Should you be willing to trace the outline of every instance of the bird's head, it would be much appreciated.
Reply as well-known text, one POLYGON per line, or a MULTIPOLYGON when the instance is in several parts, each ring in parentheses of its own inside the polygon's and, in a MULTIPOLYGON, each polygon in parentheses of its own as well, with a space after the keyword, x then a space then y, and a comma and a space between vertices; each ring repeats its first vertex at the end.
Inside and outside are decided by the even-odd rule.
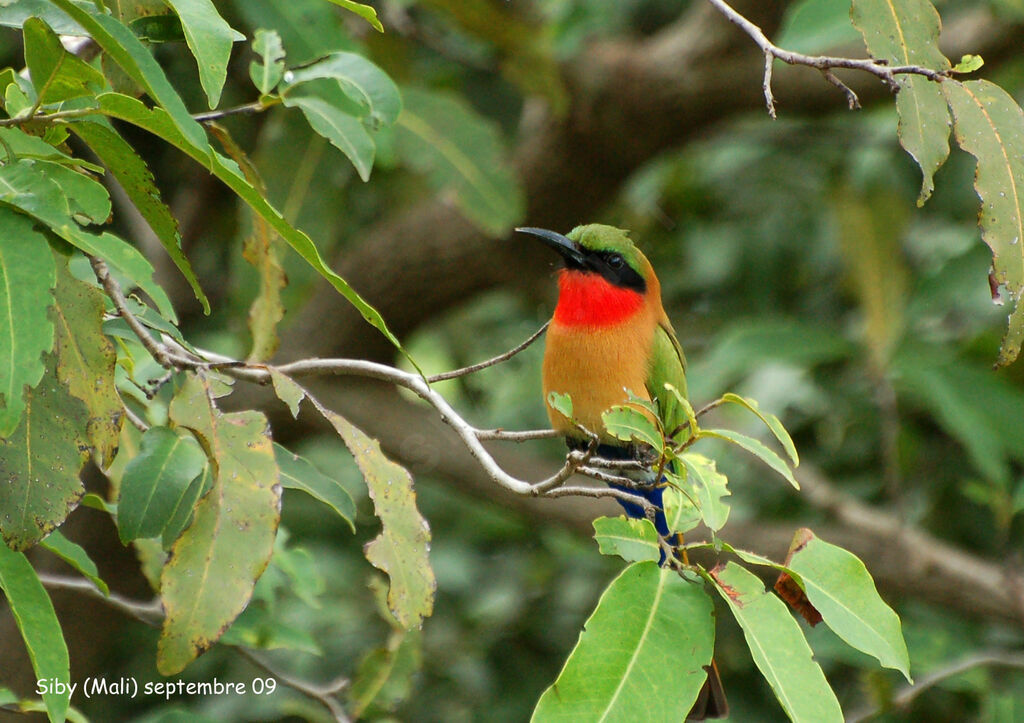
POLYGON ((611 285, 644 295, 652 274, 650 265, 643 253, 635 246, 625 230, 602 224, 589 224, 576 227, 566 235, 543 229, 531 227, 516 228, 518 232, 534 235, 561 254, 568 270, 601 277, 611 285))

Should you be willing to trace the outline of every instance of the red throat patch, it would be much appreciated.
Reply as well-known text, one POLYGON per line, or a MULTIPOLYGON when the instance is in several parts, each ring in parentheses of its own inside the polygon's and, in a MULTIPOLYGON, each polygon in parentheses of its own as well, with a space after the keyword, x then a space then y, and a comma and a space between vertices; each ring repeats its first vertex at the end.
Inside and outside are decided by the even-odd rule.
POLYGON ((565 269, 559 271, 559 298, 554 314, 554 322, 568 326, 608 326, 622 321, 636 313, 644 303, 643 295, 633 290, 615 286, 598 274, 565 269))

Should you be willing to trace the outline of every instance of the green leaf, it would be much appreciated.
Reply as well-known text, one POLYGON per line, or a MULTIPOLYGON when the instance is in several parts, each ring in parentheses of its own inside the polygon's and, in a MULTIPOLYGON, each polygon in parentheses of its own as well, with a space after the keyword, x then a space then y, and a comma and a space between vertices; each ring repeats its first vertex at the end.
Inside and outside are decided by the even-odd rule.
POLYGON ((955 120, 955 130, 958 144, 977 159, 975 188, 981 200, 979 219, 983 240, 992 249, 994 277, 999 284, 1005 286, 1013 305, 1006 334, 1003 339, 997 365, 1007 365, 1018 356, 1024 336, 1024 305, 1020 302, 1024 287, 1024 114, 1013 98, 998 86, 986 80, 969 81, 962 83, 950 80, 942 84, 955 120))
POLYGON ((27 133, 16 127, 0 128, 0 138, 16 155, 20 159, 45 160, 63 165, 92 171, 98 173, 104 173, 103 167, 68 155, 41 138, 27 133))
POLYGON ((250 77, 253 83, 262 95, 269 94, 281 80, 284 72, 284 64, 285 52, 280 37, 277 32, 273 30, 257 29, 252 42, 252 51, 262 58, 262 63, 251 62, 249 68, 250 77))
POLYGON ((172 323, 177 323, 177 317, 166 293, 153 278, 154 270, 149 261, 132 245, 111 233, 93 234, 85 231, 72 222, 61 226, 51 228, 56 234, 87 254, 101 258, 113 269, 126 277, 132 284, 142 290, 152 299, 160 313, 172 323))
POLYGON ((541 723, 552 721, 682 721, 692 706, 706 678, 704 667, 711 663, 714 639, 713 603, 702 586, 668 568, 659 568, 654 561, 632 563, 606 589, 585 626, 578 642, 554 684, 543 693, 531 720, 541 723))
POLYGON ((118 530, 122 544, 135 539, 161 536, 174 516, 193 481, 202 474, 207 462, 205 454, 191 435, 180 435, 167 427, 152 427, 143 435, 140 452, 125 467, 118 494, 118 530))
POLYGON ((949 111, 942 91, 938 84, 920 75, 906 75, 899 81, 900 89, 897 95, 896 104, 898 116, 898 135, 902 146, 914 159, 922 170, 922 185, 917 204, 922 207, 934 190, 934 174, 944 164, 949 154, 949 137, 951 126, 949 111))
POLYGON ((227 72, 227 66, 233 43, 237 40, 244 40, 244 36, 232 29, 220 15, 211 0, 164 0, 175 12, 181 21, 187 44, 197 62, 201 84, 207 95, 210 109, 218 105, 227 72))
POLYGON ((570 420, 573 418, 573 406, 571 398, 568 394, 566 394, 553 391, 548 394, 547 401, 551 408, 570 420))
POLYGON ((681 481, 672 472, 665 472, 670 482, 663 494, 663 505, 668 529, 673 532, 685 533, 695 528, 702 520, 701 512, 690 498, 681 491, 685 482, 681 481))
POLYGON ((788 563, 789 569, 797 575, 797 579, 811 603, 821 614, 824 621, 837 635, 854 648, 876 657, 883 666, 899 670, 912 685, 909 670, 910 662, 898 615, 880 598, 873 581, 863 562, 850 552, 815 537, 808 529, 809 540, 795 551, 788 563))
POLYGON ((303 388, 289 377, 281 373, 275 368, 269 366, 268 371, 270 374, 273 388, 278 398, 288 406, 293 418, 297 418, 299 411, 299 406, 306 393, 303 388))
POLYGON ((794 468, 799 465, 799 459, 797 451, 790 435, 776 415, 762 412, 756 400, 746 398, 733 393, 727 393, 722 396, 723 402, 737 404, 746 408, 758 417, 770 430, 785 450, 794 468))
POLYGON ((351 0, 329 0, 329 1, 361 17, 374 27, 379 32, 384 32, 383 26, 377 17, 376 11, 373 7, 351 0))
MULTIPOLYGON (((81 36, 85 34, 81 26, 71 20, 68 15, 53 6, 49 0, 4 0, 0 5, 0 25, 16 28, 21 28, 30 17, 37 17, 42 19, 59 34, 81 36)), ((89 0, 72 0, 81 7, 88 7, 94 4, 89 0)))
POLYGON ((131 30, 110 15, 84 11, 70 0, 51 0, 62 10, 84 28, 109 57, 115 61, 135 83, 142 87, 153 100, 167 112, 170 120, 181 135, 202 154, 208 155, 213 152, 202 126, 192 118, 180 97, 153 56, 131 30))
POLYGON ((55 103, 84 96, 93 96, 106 86, 105 78, 99 71, 64 49, 57 34, 42 19, 34 17, 26 20, 23 28, 25 61, 41 104, 55 103))
POLYGON ((116 356, 113 345, 102 331, 105 296, 96 288, 73 277, 69 271, 67 258, 55 253, 57 260, 57 278, 51 317, 56 328, 57 378, 65 384, 72 395, 84 402, 89 416, 85 431, 99 463, 103 468, 110 464, 118 445, 124 410, 115 386, 116 356))
POLYGON ((313 130, 326 139, 348 157, 355 167, 363 182, 369 179, 376 150, 376 145, 360 120, 343 109, 336 106, 319 97, 293 94, 283 97, 284 106, 300 109, 313 130))
MULTIPOLYGON (((265 361, 271 358, 277 350, 279 345, 277 326, 284 316, 284 308, 281 299, 281 290, 287 285, 287 277, 280 263, 276 235, 264 218, 254 212, 252 232, 243 240, 242 257, 259 272, 259 284, 257 294, 249 308, 248 323, 253 342, 247 361, 251 363, 265 361)), ((266 196, 266 188, 258 171, 243 149, 237 144, 226 128, 214 123, 210 129, 228 154, 238 165, 248 182, 262 195, 266 196)))
POLYGON ((610 555, 617 555, 629 562, 636 562, 648 560, 658 562, 660 547, 658 534, 652 523, 646 519, 635 519, 619 516, 617 517, 601 517, 594 520, 595 539, 598 543, 601 554, 610 555))
POLYGON ((163 201, 152 174, 145 162, 125 140, 110 126, 93 121, 82 121, 68 124, 69 129, 85 142, 102 161, 114 176, 157 237, 171 259, 188 281, 196 297, 201 303, 206 314, 210 313, 209 303, 187 258, 181 248, 181 240, 177 222, 163 201))
POLYGON ((258 214, 305 260, 357 309, 366 321, 376 328, 408 359, 407 354, 376 309, 367 303, 346 281, 327 266, 310 238, 287 222, 244 177, 232 162, 215 152, 210 155, 181 135, 171 123, 166 113, 157 109, 148 109, 136 99, 117 94, 103 94, 98 98, 101 108, 110 115, 134 124, 171 143, 203 165, 230 188, 258 214))
POLYGON ((281 89, 286 99, 293 88, 314 80, 323 79, 335 80, 347 97, 354 101, 375 124, 391 125, 396 121, 402 109, 402 100, 398 88, 390 77, 376 65, 361 55, 354 53, 338 51, 330 54, 310 65, 289 71, 285 78, 287 86, 281 89))
POLYGON ((468 220, 488 234, 499 236, 510 230, 525 215, 525 202, 522 190, 508 164, 497 127, 479 116, 458 96, 407 88, 402 91, 404 106, 395 126, 396 150, 405 163, 426 174, 430 184, 440 193, 453 195, 455 204, 468 220))
POLYGON ((279 466, 282 486, 286 488, 300 490, 329 506, 343 519, 347 522, 350 528, 355 532, 354 520, 356 515, 356 506, 349 492, 334 479, 322 473, 306 459, 294 454, 279 444, 274 443, 275 460, 279 466))
POLYGON ((163 675, 174 675, 214 643, 249 602, 255 583, 270 561, 280 513, 280 484, 265 416, 252 411, 223 414, 212 404, 213 392, 207 379, 189 375, 170 405, 169 416, 175 424, 193 430, 200 439, 216 473, 212 487, 196 507, 192 523, 174 543, 170 557, 161 574, 161 596, 166 614, 157 652, 157 667, 163 675))
MULTIPOLYGON (((941 24, 939 14, 929 0, 854 0, 851 13, 853 23, 861 32, 871 56, 889 61, 893 65, 919 65, 938 71, 948 70, 951 64, 937 47, 941 24)), ((932 193, 934 173, 948 158, 949 114, 942 101, 942 91, 938 84, 921 76, 909 74, 898 78, 897 110, 899 115, 899 135, 901 144, 921 167, 923 178, 918 205, 922 205, 932 193)))
POLYGON ((30 219, 0 205, 0 289, 0 399, 4 405, 0 409, 0 438, 9 436, 18 426, 24 407, 25 387, 36 387, 45 372, 42 354, 53 348, 54 328, 47 316, 47 308, 53 301, 50 291, 56 280, 54 261, 45 237, 35 231, 30 219))
POLYGON ((412 690, 413 675, 420 669, 422 662, 422 636, 420 630, 394 630, 390 635, 386 646, 372 650, 361 660, 347 695, 350 705, 348 710, 354 719, 362 719, 366 710, 390 711, 409 696, 412 690))
POLYGON ((841 708, 818 663, 813 660, 813 655, 798 624, 778 597, 766 591, 757 577, 736 563, 730 562, 724 567, 718 566, 709 575, 742 629, 755 664, 768 682, 787 715, 795 723, 825 723, 844 720, 841 708))
POLYGON ((112 267, 127 277, 154 300, 163 315, 176 322, 173 309, 165 292, 153 279, 153 267, 139 251, 111 233, 93 234, 84 230, 70 218, 70 210, 67 200, 58 184, 47 176, 38 163, 28 160, 20 160, 16 163, 0 167, 0 203, 6 203, 35 217, 67 242, 89 254, 103 258, 112 267))
POLYGON ((664 452, 664 439, 656 423, 646 414, 632 406, 616 405, 602 413, 602 418, 606 431, 615 438, 628 442, 639 442, 651 446, 660 454, 664 452))
POLYGON ((728 479, 717 470, 715 461, 694 453, 687 453, 678 457, 683 463, 688 473, 689 486, 692 491, 692 496, 700 508, 701 516, 707 526, 714 531, 720 530, 726 522, 730 511, 729 505, 723 502, 723 498, 731 494, 727 488, 728 479))
POLYGON ((24 550, 36 543, 64 521, 84 493, 78 474, 89 454, 85 436, 87 413, 81 402, 70 395, 65 386, 57 380, 52 357, 41 382, 25 395, 25 410, 19 427, 5 440, 0 440, 0 458, 3 462, 3 483, 0 488, 0 532, 11 549, 24 550))
POLYGON ((850 0, 799 0, 788 7, 777 36, 772 38, 777 45, 792 51, 810 54, 822 54, 839 47, 850 46, 861 40, 850 22, 850 0))
POLYGON ((35 167, 59 186, 69 203, 70 211, 98 224, 106 223, 110 217, 112 207, 109 194, 104 186, 92 177, 65 165, 47 161, 37 161, 35 167))
POLYGON ((721 429, 701 429, 700 438, 708 437, 726 440, 746 450, 761 460, 784 478, 796 489, 800 489, 799 484, 795 478, 791 469, 782 458, 758 440, 733 430, 721 429))
POLYGON ((938 48, 938 39, 941 28, 940 16, 929 0, 853 0, 851 16, 854 25, 862 34, 870 55, 875 58, 885 60, 894 65, 919 65, 942 72, 950 67, 949 61, 938 48))
MULTIPOLYGON (((212 465, 206 463, 201 474, 191 481, 172 513, 161 535, 160 546, 163 550, 170 550, 193 519, 196 503, 213 487, 214 471, 212 465)), ((134 542, 138 546, 139 540, 134 542)), ((161 571, 157 570, 157 575, 161 571)))
POLYGON ((81 546, 69 540, 58 530, 53 530, 47 537, 40 541, 39 545, 58 556, 91 581, 105 596, 109 596, 109 589, 106 583, 100 578, 96 565, 81 546))
POLYGON ((956 73, 971 73, 980 69, 984 64, 984 60, 980 55, 964 54, 961 59, 951 70, 956 73))
POLYGON ((322 406, 314 397, 309 399, 333 426, 352 454, 368 485, 369 493, 382 526, 382 533, 364 546, 364 554, 371 563, 389 576, 388 607, 398 623, 407 630, 419 627, 432 612, 437 583, 429 561, 430 528, 416 507, 416 498, 412 479, 407 470, 387 458, 382 452, 378 441, 369 437, 343 417, 322 406))
MULTIPOLYGON (((62 631, 50 598, 24 554, 12 551, 0 544, 0 585, 25 644, 37 679, 58 680, 67 686, 70 682, 69 656, 62 631)), ((49 719, 55 723, 65 720, 70 700, 70 688, 64 693, 47 692, 42 695, 49 719)))

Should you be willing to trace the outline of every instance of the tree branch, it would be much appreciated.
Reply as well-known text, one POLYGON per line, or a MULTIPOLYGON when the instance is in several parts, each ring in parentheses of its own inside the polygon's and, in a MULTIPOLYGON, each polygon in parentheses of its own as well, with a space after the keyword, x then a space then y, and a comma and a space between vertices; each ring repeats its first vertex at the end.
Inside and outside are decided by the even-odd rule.
POLYGON ((947 77, 947 73, 916 65, 890 66, 886 61, 871 59, 860 59, 821 55, 813 56, 786 50, 772 43, 758 26, 739 13, 723 0, 708 0, 708 2, 730 21, 744 31, 762 50, 765 60, 764 77, 762 86, 768 113, 771 118, 776 118, 775 101, 771 87, 773 62, 777 59, 791 65, 800 65, 820 69, 825 75, 825 79, 845 92, 851 109, 861 106, 855 93, 829 71, 834 68, 856 69, 876 76, 891 88, 895 88, 895 76, 902 74, 917 74, 939 83, 947 77))
POLYGON ((434 375, 427 378, 428 384, 456 378, 473 373, 508 360, 528 347, 542 335, 548 328, 550 321, 548 321, 525 341, 504 353, 485 361, 459 369, 434 375))
POLYGON ((846 718, 846 723, 860 723, 892 709, 906 707, 922 693, 946 680, 978 667, 1000 666, 1024 669, 1024 653, 996 649, 980 651, 970 654, 951 664, 919 678, 914 685, 906 685, 897 692, 884 710, 874 707, 857 710, 846 718))

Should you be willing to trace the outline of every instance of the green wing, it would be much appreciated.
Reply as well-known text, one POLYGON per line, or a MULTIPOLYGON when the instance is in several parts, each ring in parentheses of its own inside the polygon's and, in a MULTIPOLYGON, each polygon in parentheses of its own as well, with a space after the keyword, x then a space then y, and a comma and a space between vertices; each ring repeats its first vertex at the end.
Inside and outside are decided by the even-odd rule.
POLYGON ((679 390, 686 399, 688 396, 685 369, 685 357, 674 331, 666 320, 656 328, 648 373, 647 389, 652 398, 657 401, 661 419, 668 434, 679 426, 687 424, 687 416, 674 396, 664 388, 665 383, 671 384, 679 390))

